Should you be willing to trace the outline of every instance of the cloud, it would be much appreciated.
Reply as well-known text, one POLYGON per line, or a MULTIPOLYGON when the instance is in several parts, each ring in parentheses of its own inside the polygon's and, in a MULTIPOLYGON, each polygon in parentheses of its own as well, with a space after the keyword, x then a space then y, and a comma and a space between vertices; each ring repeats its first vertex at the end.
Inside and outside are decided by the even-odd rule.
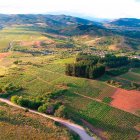
MULTIPOLYGON (((78 13, 82 15, 93 17, 106 18, 110 18, 129 17, 135 17, 140 18, 140 3, 139 3, 134 0, 0 0, 0 13, 7 13, 11 14, 22 13, 48 13, 52 12, 65 14, 66 13, 70 13, 70 14, 74 13, 78 13)), ((140 0, 137 0, 138 1, 140 1, 140 0)))

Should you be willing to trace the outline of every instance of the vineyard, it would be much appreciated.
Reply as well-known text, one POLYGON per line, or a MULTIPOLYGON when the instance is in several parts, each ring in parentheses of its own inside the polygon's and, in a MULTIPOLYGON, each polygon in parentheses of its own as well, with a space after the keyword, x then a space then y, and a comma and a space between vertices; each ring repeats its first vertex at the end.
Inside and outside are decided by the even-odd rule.
POLYGON ((102 136, 110 140, 126 140, 130 139, 134 140, 139 133, 138 131, 133 128, 138 125, 140 120, 140 118, 120 110, 116 109, 105 104, 99 103, 95 101, 88 99, 82 97, 71 93, 72 94, 66 94, 65 98, 64 98, 69 108, 71 113, 70 116, 73 116, 74 113, 76 117, 77 118, 74 117, 74 119, 81 118, 83 118, 89 122, 94 126, 102 130, 102 136))
POLYGON ((0 102, 0 130, 1 136, 0 134, 0 139, 6 140, 7 139, 16 139, 14 140, 22 139, 26 139, 30 140, 34 139, 43 140, 50 139, 61 140, 59 139, 66 140, 74 140, 75 138, 75 136, 71 135, 68 130, 62 127, 63 126, 58 126, 52 121, 43 117, 37 116, 39 115, 34 115, 28 112, 18 109, 16 109, 12 107, 0 102), (58 134, 59 132, 59 136, 58 134))
MULTIPOLYGON (((52 103, 60 102, 67 108, 67 118, 85 126, 82 122, 82 119, 87 121, 95 127, 105 139, 114 140, 135 140, 139 133, 139 128, 138 130, 140 119, 138 109, 132 112, 123 108, 116 106, 119 104, 112 105, 115 100, 116 94, 121 95, 117 92, 123 92, 118 85, 125 89, 126 94, 130 93, 129 98, 136 89, 139 94, 138 88, 134 88, 135 84, 140 82, 140 71, 138 68, 114 77, 106 73, 101 77, 95 80, 78 77, 67 76, 65 73, 65 67, 67 63, 75 63, 75 54, 69 53, 67 54, 67 49, 53 48, 57 53, 48 55, 34 54, 21 51, 22 50, 30 51, 31 50, 40 50, 44 49, 43 46, 38 45, 37 49, 32 42, 36 40, 41 41, 45 41, 49 39, 48 34, 42 34, 41 32, 33 31, 29 31, 29 27, 14 27, 9 28, 5 28, 0 31, 0 51, 2 52, 6 49, 10 42, 14 40, 13 49, 17 49, 16 51, 12 50, 6 55, 0 59, 0 96, 8 95, 8 98, 15 95, 24 99, 35 99, 39 98, 47 100, 46 98, 54 95, 54 97, 48 99, 52 103), (12 85, 14 87, 20 87, 20 90, 12 92, 7 92, 8 85, 12 85), (65 90, 65 92, 58 97, 53 94, 60 93, 65 90), (133 92, 129 92, 133 87, 133 92), (126 111, 131 113, 124 112, 126 111)), ((15 139, 14 135, 18 134, 24 139, 50 139, 51 136, 54 140, 60 139, 65 140, 73 138, 66 129, 55 125, 54 122, 48 120, 41 117, 35 116, 27 112, 12 108, 4 104, 0 103, 0 123, 2 127, 0 127, 0 132, 7 134, 0 137, 0 139, 8 139, 11 137, 15 139), (15 130, 12 134, 12 130, 16 129, 19 128, 17 132, 15 130), (25 132, 28 137, 23 137, 25 132), (25 131, 30 128, 29 132, 25 131)), ((62 43, 67 42, 67 40, 57 39, 51 36, 53 43, 62 43)), ((120 104, 123 105, 123 100, 127 100, 125 94, 120 104)), ((133 101, 134 104, 137 96, 137 94, 133 101)), ((131 99, 127 101, 131 102, 131 99)), ((116 100, 118 100, 117 96, 116 100)))
POLYGON ((134 82, 138 82, 139 84, 140 80, 140 75, 135 73, 129 72, 125 74, 120 76, 120 78, 125 78, 123 79, 129 80, 134 82))

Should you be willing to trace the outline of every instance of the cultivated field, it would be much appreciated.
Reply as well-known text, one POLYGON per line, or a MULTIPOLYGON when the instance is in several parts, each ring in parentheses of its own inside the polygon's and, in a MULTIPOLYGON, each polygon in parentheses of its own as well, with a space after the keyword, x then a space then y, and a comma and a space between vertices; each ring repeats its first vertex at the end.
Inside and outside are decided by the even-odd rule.
MULTIPOLYGON (((36 50, 36 48, 32 48, 32 41, 39 40, 47 40, 47 37, 42 36, 42 34, 36 31, 32 32, 22 27, 15 28, 14 27, 4 29, 1 31, 8 43, 16 39, 16 43, 19 39, 19 42, 23 41, 21 45, 19 46, 17 44, 12 47, 16 47, 18 46, 21 50, 16 51, 10 50, 10 55, 4 55, 0 60, 0 71, 2 71, 0 78, 0 89, 4 89, 5 85, 12 84, 17 87, 22 87, 22 90, 13 93, 7 96, 9 99, 11 95, 16 95, 32 99, 39 97, 46 97, 47 95, 56 91, 67 89, 67 91, 56 100, 61 101, 66 106, 68 113, 68 117, 81 124, 83 119, 91 123, 94 127, 100 131, 100 135, 105 138, 111 140, 135 140, 139 134, 139 130, 135 128, 139 128, 140 117, 130 113, 132 113, 139 112, 139 104, 136 105, 135 103, 139 97, 139 91, 137 91, 137 94, 129 91, 124 95, 124 91, 117 88, 106 83, 106 80, 113 77, 104 77, 104 79, 93 80, 84 78, 72 77, 65 75, 65 64, 70 63, 74 61, 75 55, 57 54, 59 53, 48 55, 40 55, 42 54, 35 55, 29 52, 22 52, 22 50, 36 50), (115 98, 109 103, 104 103, 103 101, 105 97, 110 97, 115 98), (127 108, 122 105, 126 102, 131 105, 127 108), (131 94, 133 94, 133 98, 130 98, 131 94), (118 105, 118 99, 120 103, 118 105), (126 111, 131 112, 129 113, 125 112, 126 111)), ((2 114, 0 117, 2 125, 1 129, 5 134, 2 138, 10 137, 13 129, 17 128, 17 126, 20 128, 18 132, 21 131, 27 133, 28 139, 41 138, 47 137, 49 140, 49 136, 55 137, 52 139, 60 139, 65 140, 70 138, 68 132, 64 129, 56 126, 50 121, 39 117, 33 116, 29 113, 26 113, 1 104, 1 109, 0 113, 2 114), (8 121, 10 119, 2 115, 5 114, 10 114, 10 118, 18 120, 18 124, 10 124, 15 121, 6 122, 2 120, 8 121), (25 132, 27 127, 31 127, 31 132, 34 136, 28 134, 28 132, 25 132), (49 135, 47 135, 48 127, 50 130, 49 135), (47 125, 44 126, 44 120, 47 125), (60 130, 63 131, 57 135, 60 130), (9 136, 8 131, 4 132, 9 129, 9 136), (9 112, 5 112, 9 109, 9 112), (29 120, 29 122, 25 120, 29 120)), ((139 82, 140 76, 138 71, 134 71, 118 76, 124 80, 139 82)), ((1 50, 8 47, 6 45, 2 45, 1 50)), ((24 140, 23 133, 21 135, 24 140)), ((3 96, 4 92, 0 94, 3 96)), ((57 42, 61 42, 58 39, 57 42)), ((38 47, 37 50, 41 50, 38 47)), ((113 79, 117 79, 116 77, 113 79)), ((15 134, 16 132, 12 132, 15 134)))
POLYGON ((0 139, 3 140, 22 140, 26 139, 31 140, 35 139, 40 140, 44 140, 48 139, 53 140, 61 140, 59 139, 66 140, 71 140, 75 138, 70 134, 68 130, 61 126, 58 126, 52 121, 43 117, 38 116, 28 112, 12 107, 0 102, 0 139))

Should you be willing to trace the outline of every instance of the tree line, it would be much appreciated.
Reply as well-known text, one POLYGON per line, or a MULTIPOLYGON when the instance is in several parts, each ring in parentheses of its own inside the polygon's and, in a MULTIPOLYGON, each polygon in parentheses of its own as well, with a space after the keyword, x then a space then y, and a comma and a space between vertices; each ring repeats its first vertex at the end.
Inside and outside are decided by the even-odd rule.
POLYGON ((78 55, 76 59, 76 62, 71 64, 66 64, 66 72, 65 70, 66 75, 79 77, 83 77, 87 78, 94 79, 99 77, 105 73, 105 65, 100 63, 99 62, 99 58, 95 56, 82 55, 78 55))
MULTIPOLYGON (((111 69, 112 68, 116 68, 115 73, 120 73, 122 72, 122 68, 121 70, 118 70, 119 67, 126 66, 128 67, 127 70, 132 67, 139 67, 140 65, 140 60, 136 59, 132 59, 127 57, 128 56, 116 56, 112 54, 108 54, 104 56, 106 57, 102 57, 86 54, 78 54, 74 63, 66 64, 66 68, 65 71, 66 75, 71 76, 82 77, 86 78, 95 79, 103 75, 106 71, 106 67, 111 69)), ((124 68, 123 71, 124 73, 124 68)), ((126 73, 126 70, 125 71, 126 73)))

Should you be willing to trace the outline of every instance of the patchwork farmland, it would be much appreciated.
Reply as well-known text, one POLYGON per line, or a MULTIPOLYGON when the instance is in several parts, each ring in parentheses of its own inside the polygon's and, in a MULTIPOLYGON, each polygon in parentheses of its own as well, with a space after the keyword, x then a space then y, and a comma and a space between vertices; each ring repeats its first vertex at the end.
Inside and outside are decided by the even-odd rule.
MULTIPOLYGON (((0 42, 7 41, 6 43, 0 43, 2 45, 1 50, 0 59, 0 86, 1 92, 0 96, 9 99, 14 96, 28 101, 41 100, 52 105, 59 103, 66 107, 66 118, 71 120, 87 128, 89 126, 84 123, 85 120, 92 125, 100 133, 96 134, 103 139, 112 140, 134 140, 139 136, 140 108, 139 100, 140 91, 135 89, 131 90, 125 90, 112 84, 107 82, 109 80, 121 81, 124 89, 127 81, 130 85, 132 81, 139 84, 140 75, 139 68, 137 68, 115 77, 105 74, 101 77, 97 79, 91 79, 80 77, 69 76, 65 74, 66 63, 75 63, 76 50, 73 50, 75 53, 71 52, 67 54, 65 51, 71 51, 67 48, 58 48, 56 47, 60 42, 67 43, 68 39, 57 39, 51 34, 46 33, 45 35, 40 31, 31 31, 26 27, 15 26, 13 27, 9 27, 1 30, 1 35, 3 38, 0 42), (52 48, 47 49, 56 53, 47 54, 47 55, 41 54, 45 47, 40 45, 41 42, 51 45, 52 48), (10 92, 5 90, 10 86, 14 87, 21 89, 10 92), (7 46, 12 41, 14 42, 11 50, 7 50, 7 46), (39 45, 37 41, 40 41, 39 45)), ((26 134, 29 139, 43 139, 53 137, 56 139, 71 139, 76 137, 70 134, 68 130, 60 126, 55 125, 54 122, 45 119, 38 116, 34 116, 28 112, 25 112, 8 106, 4 104, 0 103, 0 115, 1 122, 0 131, 7 134, 2 137, 2 139, 9 139, 11 135, 13 136, 16 132, 11 133, 12 130, 17 128, 16 124, 10 124, 14 118, 17 118, 19 125, 19 131, 26 132, 26 128, 31 128, 31 132, 33 135, 26 134), (50 135, 47 135, 48 129, 50 129, 50 135), (21 124, 21 123, 25 123, 25 129, 21 124), (8 118, 6 114, 12 115, 8 118), (8 129, 9 134, 5 133, 8 129), (10 122, 6 122, 9 118, 10 122), (41 123, 43 119, 45 123, 41 123), (59 131, 60 135, 56 135, 59 131)), ((24 139, 23 132, 20 136, 24 139)))

